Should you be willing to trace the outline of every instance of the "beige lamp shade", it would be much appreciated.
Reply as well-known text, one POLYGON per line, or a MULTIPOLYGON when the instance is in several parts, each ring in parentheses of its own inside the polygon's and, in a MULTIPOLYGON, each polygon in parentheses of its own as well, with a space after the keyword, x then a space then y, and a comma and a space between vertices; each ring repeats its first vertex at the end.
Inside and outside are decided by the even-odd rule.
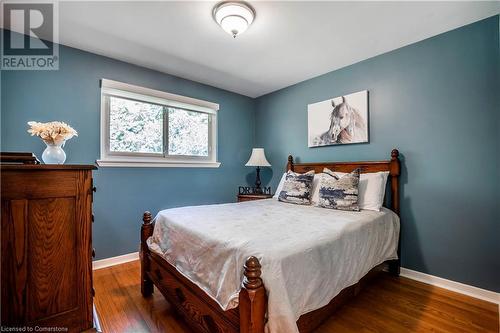
POLYGON ((248 162, 244 165, 247 166, 261 167, 266 166, 268 167, 272 165, 267 161, 264 150, 263 148, 252 148, 252 153, 248 162))

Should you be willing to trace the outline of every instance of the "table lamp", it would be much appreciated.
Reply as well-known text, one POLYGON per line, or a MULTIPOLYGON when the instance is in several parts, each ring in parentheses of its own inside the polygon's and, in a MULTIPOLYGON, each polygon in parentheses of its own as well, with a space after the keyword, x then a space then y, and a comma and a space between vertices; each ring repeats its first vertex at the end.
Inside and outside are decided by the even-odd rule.
POLYGON ((252 153, 249 160, 248 161, 245 165, 246 166, 251 166, 256 167, 256 176, 255 189, 255 193, 260 194, 262 193, 260 177, 260 167, 269 167, 272 165, 267 161, 264 150, 263 148, 253 148, 252 153))

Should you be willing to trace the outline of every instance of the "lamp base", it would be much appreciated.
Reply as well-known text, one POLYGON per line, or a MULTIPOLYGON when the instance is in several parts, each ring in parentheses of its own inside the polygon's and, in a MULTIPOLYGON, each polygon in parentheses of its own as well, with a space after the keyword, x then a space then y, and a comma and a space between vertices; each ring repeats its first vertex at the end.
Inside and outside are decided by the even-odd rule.
POLYGON ((256 170, 256 177, 255 188, 254 190, 256 194, 261 194, 263 193, 261 188, 260 171, 260 167, 257 167, 256 170))

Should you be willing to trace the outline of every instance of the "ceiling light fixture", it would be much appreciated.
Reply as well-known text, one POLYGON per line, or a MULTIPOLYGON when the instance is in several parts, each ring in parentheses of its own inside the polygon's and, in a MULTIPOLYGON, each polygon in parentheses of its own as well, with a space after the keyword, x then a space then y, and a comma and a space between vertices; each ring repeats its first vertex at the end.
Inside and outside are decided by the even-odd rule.
POLYGON ((244 2, 223 2, 216 5, 213 10, 213 16, 215 20, 221 27, 225 31, 234 37, 244 32, 250 26, 254 19, 255 15, 255 11, 251 6, 244 2))

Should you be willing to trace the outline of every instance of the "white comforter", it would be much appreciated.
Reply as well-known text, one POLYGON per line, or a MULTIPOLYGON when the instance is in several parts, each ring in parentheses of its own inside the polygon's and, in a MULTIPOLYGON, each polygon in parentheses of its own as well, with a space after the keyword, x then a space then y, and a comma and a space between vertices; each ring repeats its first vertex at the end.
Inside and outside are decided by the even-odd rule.
POLYGON ((283 203, 273 199, 239 203, 186 207, 163 210, 157 214, 153 236, 148 240, 149 248, 163 257, 185 276, 200 287, 225 310, 236 307, 243 274, 243 265, 247 257, 253 255, 260 259, 262 267, 262 278, 268 294, 268 315, 267 332, 274 333, 298 332, 296 321, 301 315, 326 305, 343 289, 354 284, 372 268, 388 259, 396 259, 399 230, 399 219, 394 213, 385 208, 380 212, 371 211, 349 212, 283 203))

